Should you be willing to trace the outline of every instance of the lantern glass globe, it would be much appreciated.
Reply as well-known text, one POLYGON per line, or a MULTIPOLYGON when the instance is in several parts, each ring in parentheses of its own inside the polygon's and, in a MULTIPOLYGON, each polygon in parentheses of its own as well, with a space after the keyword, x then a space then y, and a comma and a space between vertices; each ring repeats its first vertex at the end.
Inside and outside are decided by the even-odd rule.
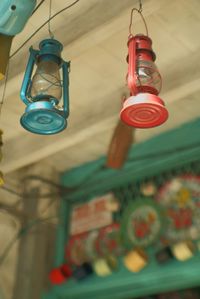
POLYGON ((136 74, 137 73, 136 85, 140 92, 140 88, 142 89, 141 92, 151 92, 155 94, 158 94, 161 89, 161 86, 162 82, 160 74, 154 62, 151 61, 139 60, 137 62, 136 74))
POLYGON ((48 60, 43 60, 38 63, 37 68, 32 80, 31 92, 31 96, 34 101, 41 100, 41 99, 46 100, 52 99, 53 98, 59 100, 61 99, 62 95, 62 86, 59 68, 59 66, 56 62, 48 60))

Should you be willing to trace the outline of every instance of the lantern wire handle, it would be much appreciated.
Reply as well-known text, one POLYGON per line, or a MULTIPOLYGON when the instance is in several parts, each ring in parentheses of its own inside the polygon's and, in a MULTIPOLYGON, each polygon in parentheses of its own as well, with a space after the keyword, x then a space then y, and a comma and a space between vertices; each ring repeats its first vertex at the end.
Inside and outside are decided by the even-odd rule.
POLYGON ((133 13, 136 12, 139 14, 144 24, 146 32, 147 37, 148 35, 148 28, 144 17, 142 13, 142 4, 141 0, 139 2, 139 9, 135 8, 134 7, 131 11, 130 21, 129 28, 129 37, 133 36, 132 29, 133 17, 133 13))
POLYGON ((51 30, 51 22, 50 24, 51 20, 50 22, 51 18, 52 6, 52 0, 49 0, 49 14, 48 29, 49 35, 51 39, 54 39, 54 35, 52 31, 51 30))

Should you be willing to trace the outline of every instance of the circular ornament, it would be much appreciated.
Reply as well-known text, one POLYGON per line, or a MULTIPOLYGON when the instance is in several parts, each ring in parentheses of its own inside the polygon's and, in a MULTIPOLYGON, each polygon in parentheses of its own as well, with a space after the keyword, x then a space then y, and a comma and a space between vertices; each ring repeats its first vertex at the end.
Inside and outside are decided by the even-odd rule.
POLYGON ((88 233, 83 233, 85 234, 81 234, 73 236, 70 238, 67 244, 66 251, 66 257, 68 262, 74 265, 80 266, 81 265, 85 262, 87 261, 87 255, 85 247, 85 243, 87 239, 88 233))
POLYGON ((97 258, 98 254, 96 248, 96 241, 99 235, 99 231, 98 230, 94 230, 94 231, 89 232, 84 242, 85 245, 84 245, 87 258, 87 260, 91 262, 95 259, 97 258))
POLYGON ((114 223, 112 224, 101 229, 100 229, 98 237, 96 241, 96 247, 97 251, 100 256, 103 256, 111 254, 115 256, 117 256, 121 255, 122 251, 122 246, 120 229, 120 225, 118 223, 114 223))
POLYGON ((156 241, 161 232, 162 226, 162 222, 161 217, 160 210, 157 204, 153 200, 144 198, 141 198, 129 203, 123 214, 122 223, 122 227, 121 231, 123 240, 125 244, 128 248, 132 248, 132 246, 141 247, 146 247, 156 241))
POLYGON ((200 176, 190 175, 183 175, 172 179, 165 184, 160 189, 158 193, 157 199, 160 205, 164 207, 168 223, 165 233, 165 238, 171 242, 184 241, 190 239, 195 240, 200 237, 200 176))

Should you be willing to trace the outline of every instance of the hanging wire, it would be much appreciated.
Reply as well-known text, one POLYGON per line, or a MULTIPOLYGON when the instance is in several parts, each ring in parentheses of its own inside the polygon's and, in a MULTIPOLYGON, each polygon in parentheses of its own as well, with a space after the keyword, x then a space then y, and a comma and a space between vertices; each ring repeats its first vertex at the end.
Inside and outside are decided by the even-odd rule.
POLYGON ((65 7, 53 15, 39 27, 38 28, 35 32, 33 32, 25 42, 13 53, 11 55, 9 58, 11 59, 12 58, 29 42, 44 26, 48 24, 49 20, 50 21, 63 12, 67 10, 72 7, 80 1, 81 0, 77 0, 75 1, 69 5, 65 7))
POLYGON ((139 0, 139 7, 138 11, 141 12, 142 12, 143 9, 142 0, 139 0))
POLYGON ((52 31, 51 30, 51 20, 52 6, 52 0, 49 0, 49 16, 48 25, 48 29, 49 35, 51 39, 54 39, 54 35, 52 31))
POLYGON ((8 81, 9 67, 9 59, 8 62, 6 71, 4 84, 2 98, 0 104, 0 116, 1 118, 2 107, 4 103, 5 99, 7 85, 8 81))
POLYGON ((28 234, 33 227, 49 222, 49 220, 54 219, 58 219, 58 218, 57 214, 56 216, 53 216, 45 218, 36 218, 30 221, 29 222, 27 225, 22 227, 19 231, 10 241, 4 250, 0 257, 0 268, 4 262, 12 249, 17 241, 23 237, 24 236, 28 234))
MULTIPOLYGON (((31 175, 23 179, 25 183, 26 182, 30 180, 33 180, 41 182, 44 184, 46 184, 52 186, 58 190, 57 192, 54 192, 43 194, 37 197, 38 198, 51 198, 56 196, 56 197, 65 195, 72 192, 76 191, 77 188, 72 188, 66 187, 63 185, 58 184, 50 180, 37 175, 31 175)), ((0 191, 1 189, 10 193, 20 198, 20 199, 24 199, 23 198, 22 194, 19 193, 14 190, 8 186, 1 186, 0 191)))
POLYGON ((33 11, 31 16, 35 13, 44 2, 46 0, 41 0, 39 4, 37 5, 33 11))
POLYGON ((130 21, 129 28, 129 36, 133 36, 132 30, 133 20, 133 13, 136 12, 139 14, 143 22, 145 27, 146 34, 148 37, 148 28, 144 17, 142 13, 143 8, 141 0, 139 0, 139 8, 133 8, 131 11, 130 21))

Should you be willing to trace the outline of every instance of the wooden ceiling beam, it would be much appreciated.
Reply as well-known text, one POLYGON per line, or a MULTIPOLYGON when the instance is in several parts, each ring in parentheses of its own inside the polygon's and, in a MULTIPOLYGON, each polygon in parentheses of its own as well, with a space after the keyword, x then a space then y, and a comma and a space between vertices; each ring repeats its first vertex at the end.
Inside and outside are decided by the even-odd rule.
MULTIPOLYGON (((18 137, 8 140, 3 147, 4 158, 0 168, 4 173, 8 173, 17 169, 23 167, 41 160, 68 148, 79 144, 86 139, 90 139, 94 136, 99 134, 112 128, 118 117, 118 104, 112 109, 105 109, 103 104, 101 110, 101 111, 86 120, 84 115, 78 123, 70 124, 68 128, 63 132, 57 135, 51 136, 41 136, 25 132, 18 137)), ((191 96, 193 89, 196 93, 200 88, 200 79, 199 79, 174 89, 169 92, 163 94, 162 97, 165 101, 166 105, 175 103, 183 98, 191 96)), ((113 101, 116 101, 116 96, 117 95, 113 95, 113 101)), ((119 94, 118 90, 115 94, 119 94)), ((81 147, 80 152, 81 154, 81 147)))

